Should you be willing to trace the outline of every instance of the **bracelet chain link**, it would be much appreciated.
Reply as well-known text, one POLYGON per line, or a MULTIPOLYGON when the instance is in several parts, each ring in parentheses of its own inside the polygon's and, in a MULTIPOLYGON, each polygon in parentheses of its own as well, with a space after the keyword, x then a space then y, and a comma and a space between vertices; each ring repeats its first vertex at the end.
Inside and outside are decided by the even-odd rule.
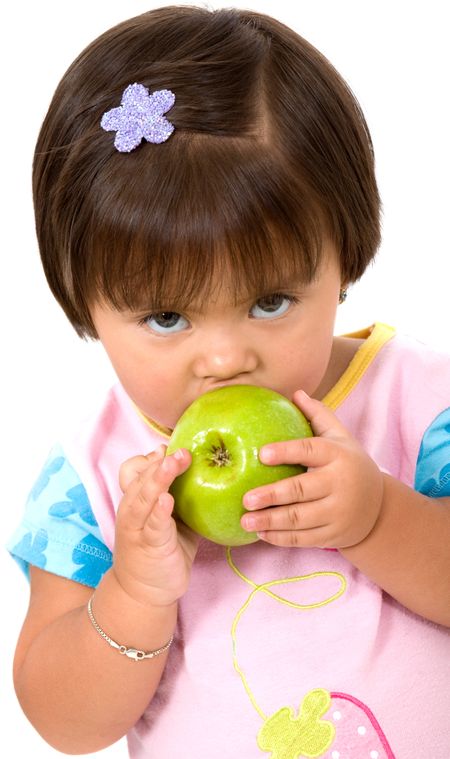
POLYGON ((92 602, 93 596, 90 597, 87 608, 89 618, 92 624, 101 637, 112 647, 119 651, 119 653, 135 661, 139 661, 145 659, 151 659, 166 651, 172 644, 174 635, 172 635, 169 641, 162 647, 153 651, 147 652, 133 648, 129 648, 116 642, 110 638, 104 630, 99 625, 94 616, 92 609, 92 602))

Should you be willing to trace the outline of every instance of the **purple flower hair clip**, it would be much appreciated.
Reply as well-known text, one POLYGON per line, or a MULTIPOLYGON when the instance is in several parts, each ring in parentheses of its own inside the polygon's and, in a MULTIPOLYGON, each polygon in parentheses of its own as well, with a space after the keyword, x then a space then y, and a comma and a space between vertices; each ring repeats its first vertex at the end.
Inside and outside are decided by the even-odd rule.
POLYGON ((175 95, 169 90, 156 90, 150 95, 149 91, 144 85, 135 83, 128 86, 123 92, 121 105, 104 113, 101 122, 101 127, 106 131, 116 131, 114 145, 119 152, 130 152, 140 145, 142 138, 151 143, 159 144, 167 140, 174 130, 174 125, 165 118, 164 114, 174 105, 175 95))

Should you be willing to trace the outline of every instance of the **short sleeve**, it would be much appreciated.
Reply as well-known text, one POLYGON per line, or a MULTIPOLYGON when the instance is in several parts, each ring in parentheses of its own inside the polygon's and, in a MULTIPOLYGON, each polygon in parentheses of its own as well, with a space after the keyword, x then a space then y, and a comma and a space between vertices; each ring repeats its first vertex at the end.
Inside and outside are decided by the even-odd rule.
POLYGON ((415 489, 430 497, 450 497, 450 407, 437 416, 430 426, 426 430, 421 443, 416 468, 415 489))
POLYGON ((95 588, 104 574, 112 565, 112 554, 103 542, 98 524, 95 518, 85 489, 77 474, 66 457, 62 448, 58 445, 53 448, 28 498, 22 521, 8 542, 6 547, 28 578, 30 564, 55 574, 95 588))

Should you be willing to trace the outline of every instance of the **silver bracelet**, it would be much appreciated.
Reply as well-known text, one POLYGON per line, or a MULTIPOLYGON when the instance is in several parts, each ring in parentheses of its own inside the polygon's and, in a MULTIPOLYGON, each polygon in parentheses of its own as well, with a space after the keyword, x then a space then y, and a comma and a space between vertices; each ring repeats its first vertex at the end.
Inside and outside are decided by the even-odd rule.
POLYGON ((87 608, 89 619, 96 630, 105 641, 112 647, 118 650, 120 654, 124 655, 135 661, 139 661, 143 659, 151 659, 159 655, 165 651, 172 645, 174 635, 172 635, 169 641, 162 647, 153 651, 147 652, 133 648, 128 648, 112 640, 98 624, 93 614, 92 607, 92 602, 93 596, 90 597, 87 608))

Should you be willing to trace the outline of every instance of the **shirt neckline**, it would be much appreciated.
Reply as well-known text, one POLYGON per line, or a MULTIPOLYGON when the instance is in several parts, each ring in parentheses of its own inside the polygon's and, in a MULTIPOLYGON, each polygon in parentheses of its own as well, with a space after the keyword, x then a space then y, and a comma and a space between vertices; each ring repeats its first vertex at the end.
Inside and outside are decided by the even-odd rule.
POLYGON ((359 339, 364 339, 364 343, 359 347, 349 364, 337 382, 325 396, 321 401, 328 407, 333 410, 340 406, 360 381, 367 370, 382 348, 395 334, 395 328, 381 322, 379 322, 359 331, 345 334, 344 337, 359 339))

